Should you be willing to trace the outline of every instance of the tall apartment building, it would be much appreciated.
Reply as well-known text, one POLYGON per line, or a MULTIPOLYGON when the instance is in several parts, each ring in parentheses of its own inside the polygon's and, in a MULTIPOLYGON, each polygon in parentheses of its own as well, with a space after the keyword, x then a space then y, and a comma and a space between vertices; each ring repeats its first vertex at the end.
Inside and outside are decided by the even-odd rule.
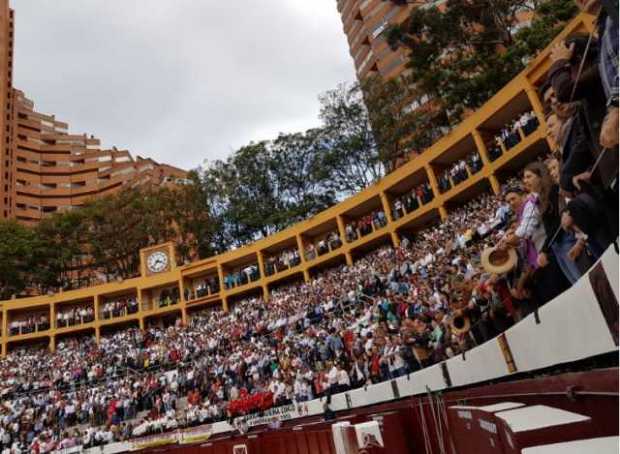
POLYGON ((92 136, 68 134, 68 124, 56 120, 55 116, 43 114, 35 111, 33 102, 12 86, 12 67, 14 24, 14 15, 7 0, 0 0, 0 105, 4 111, 0 121, 0 218, 16 219, 24 224, 35 224, 46 214, 79 207, 89 199, 104 196, 126 188, 141 185, 156 185, 181 184, 187 181, 187 171, 139 157, 133 158, 128 151, 113 149, 109 150, 101 149, 99 140, 92 136))
POLYGON ((13 180, 9 196, 12 203, 7 211, 13 217, 25 223, 36 223, 47 213, 79 207, 91 198, 107 195, 124 188, 147 184, 162 185, 169 183, 184 183, 187 172, 167 165, 161 165, 150 159, 133 158, 127 150, 100 149, 100 141, 92 136, 68 134, 67 124, 59 121, 52 115, 46 115, 35 111, 33 102, 25 97, 21 91, 13 90, 14 121, 13 162, 13 180))
POLYGON ((391 24, 400 24, 408 18, 411 10, 415 5, 413 1, 403 0, 395 2, 388 0, 337 0, 337 8, 341 15, 344 31, 347 37, 350 49, 350 53, 354 61, 358 79, 362 80, 371 75, 379 75, 385 79, 396 77, 405 71, 408 59, 405 50, 400 49, 393 51, 388 45, 382 34, 391 24))
POLYGON ((0 116, 0 218, 10 217, 10 207, 14 201, 14 196, 12 192, 14 188, 13 162, 15 155, 12 144, 13 131, 12 76, 14 25, 13 11, 9 7, 8 0, 0 0, 0 108, 2 112, 0 116))

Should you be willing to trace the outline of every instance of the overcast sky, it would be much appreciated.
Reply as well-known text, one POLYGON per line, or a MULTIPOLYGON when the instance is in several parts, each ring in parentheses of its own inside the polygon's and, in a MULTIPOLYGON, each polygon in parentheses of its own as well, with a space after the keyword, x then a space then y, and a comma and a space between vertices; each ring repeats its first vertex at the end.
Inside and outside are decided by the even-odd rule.
POLYGON ((318 125, 318 94, 356 78, 335 0, 11 0, 16 19, 14 85, 34 101, 37 111, 56 115, 56 119, 70 123, 70 132, 95 134, 105 147, 117 146, 132 153, 188 169, 197 167, 206 159, 222 158, 249 141, 273 138, 280 132, 299 131, 318 125))

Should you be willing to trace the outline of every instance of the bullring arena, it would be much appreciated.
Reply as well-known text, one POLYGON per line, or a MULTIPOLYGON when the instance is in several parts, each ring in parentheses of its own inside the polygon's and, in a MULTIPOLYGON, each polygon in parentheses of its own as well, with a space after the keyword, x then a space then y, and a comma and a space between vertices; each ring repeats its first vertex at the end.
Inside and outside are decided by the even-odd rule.
POLYGON ((221 454, 259 454, 438 453, 445 454, 618 452, 618 230, 581 276, 544 304, 507 303, 479 257, 485 249, 498 246, 508 225, 500 209, 529 164, 548 157, 557 146, 549 129, 546 101, 541 92, 551 67, 551 47, 576 32, 589 33, 595 26, 593 16, 582 13, 508 85, 434 145, 372 186, 309 219, 252 244, 203 260, 178 266, 171 242, 141 250, 141 277, 64 292, 0 302, 1 341, 0 394, 5 405, 0 412, 0 444, 10 454, 12 442, 26 432, 41 452, 114 454, 128 451, 221 454), (59 434, 53 451, 45 451, 47 429, 59 434), (471 298, 456 309, 446 303, 466 294, 471 298), (15 414, 35 416, 21 420, 22 430, 15 430, 15 414))

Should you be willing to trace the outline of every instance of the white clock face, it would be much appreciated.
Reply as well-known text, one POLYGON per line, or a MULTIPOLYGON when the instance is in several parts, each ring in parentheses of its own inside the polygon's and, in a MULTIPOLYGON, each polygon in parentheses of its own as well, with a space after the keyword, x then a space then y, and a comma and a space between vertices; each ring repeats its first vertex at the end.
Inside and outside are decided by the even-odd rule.
POLYGON ((148 256, 147 262, 147 266, 150 271, 154 273, 158 273, 163 271, 167 268, 168 264, 168 256, 163 252, 159 251, 155 252, 148 256))

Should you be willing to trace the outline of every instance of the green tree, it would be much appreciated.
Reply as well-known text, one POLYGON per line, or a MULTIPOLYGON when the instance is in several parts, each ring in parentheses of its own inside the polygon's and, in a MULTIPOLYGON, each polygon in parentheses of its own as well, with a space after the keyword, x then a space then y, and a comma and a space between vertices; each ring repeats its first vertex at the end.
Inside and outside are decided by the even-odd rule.
POLYGON ((403 76, 385 81, 379 76, 370 76, 362 82, 361 87, 364 94, 364 101, 369 113, 369 119, 379 151, 379 158, 384 164, 388 173, 430 145, 442 134, 441 127, 442 122, 436 120, 439 113, 427 104, 428 96, 421 92, 410 80, 409 76, 403 76))
POLYGON ((327 151, 322 129, 313 129, 302 133, 280 134, 275 140, 252 143, 239 149, 225 161, 216 161, 209 164, 202 174, 202 189, 209 201, 210 215, 218 230, 214 234, 215 250, 223 250, 267 236, 328 207, 336 202, 335 193, 327 182, 331 176, 322 165, 323 154, 327 151))
POLYGON ((325 143, 325 151, 322 156, 321 164, 331 176, 331 185, 340 196, 355 193, 367 187, 381 178, 386 172, 386 163, 390 158, 380 154, 371 126, 368 111, 364 103, 363 92, 359 84, 348 85, 342 84, 335 89, 328 91, 319 97, 321 104, 320 118, 323 122, 323 139, 325 143))
POLYGON ((40 293, 44 293, 49 290, 68 289, 80 287, 87 283, 92 276, 88 270, 91 260, 86 254, 87 249, 86 234, 85 213, 79 209, 66 212, 57 213, 41 221, 35 230, 43 245, 37 260, 36 266, 32 270, 34 283, 40 293))
POLYGON ((403 46, 411 52, 408 66, 412 83, 420 90, 432 96, 437 108, 446 112, 445 124, 456 124, 461 120, 464 112, 479 107, 521 71, 528 60, 549 43, 562 27, 577 12, 573 0, 550 0, 534 3, 524 0, 448 0, 443 10, 436 7, 414 9, 405 24, 391 27, 386 33, 387 42, 394 48, 403 46), (533 18, 531 24, 516 32, 518 15, 533 9, 533 18))
POLYGON ((209 207, 209 193, 205 191, 197 171, 193 171, 189 173, 189 178, 192 183, 172 190, 167 189, 159 192, 160 196, 164 199, 166 208, 170 213, 169 217, 172 221, 176 235, 175 239, 177 247, 177 252, 182 262, 203 258, 213 255, 213 238, 214 230, 219 227, 212 219, 209 207))
POLYGON ((0 299, 9 299, 14 295, 18 295, 27 289, 32 285, 33 279, 31 271, 36 264, 38 256, 42 246, 41 242, 35 231, 27 227, 21 225, 14 221, 3 221, 0 221, 0 299))
POLYGON ((175 213, 171 209, 166 197, 168 189, 154 188, 134 188, 122 191, 114 195, 93 201, 82 209, 86 231, 86 247, 88 255, 92 258, 94 267, 102 271, 109 278, 126 278, 134 276, 139 273, 139 249, 175 239, 177 234, 175 213))
POLYGON ((225 248, 229 245, 237 246, 270 234, 277 230, 278 221, 283 208, 270 175, 272 164, 267 141, 252 143, 239 149, 225 161, 215 161, 208 166, 203 175, 203 185, 210 194, 213 209, 212 214, 218 221, 219 226, 223 229, 218 238, 219 248, 225 248))
POLYGON ((286 226, 316 214, 337 202, 335 192, 331 186, 329 169, 323 166, 323 157, 328 151, 328 143, 324 138, 325 134, 323 128, 309 129, 304 133, 280 134, 270 145, 271 161, 271 177, 276 187, 276 193, 283 207, 282 218, 278 220, 278 225, 286 226))

